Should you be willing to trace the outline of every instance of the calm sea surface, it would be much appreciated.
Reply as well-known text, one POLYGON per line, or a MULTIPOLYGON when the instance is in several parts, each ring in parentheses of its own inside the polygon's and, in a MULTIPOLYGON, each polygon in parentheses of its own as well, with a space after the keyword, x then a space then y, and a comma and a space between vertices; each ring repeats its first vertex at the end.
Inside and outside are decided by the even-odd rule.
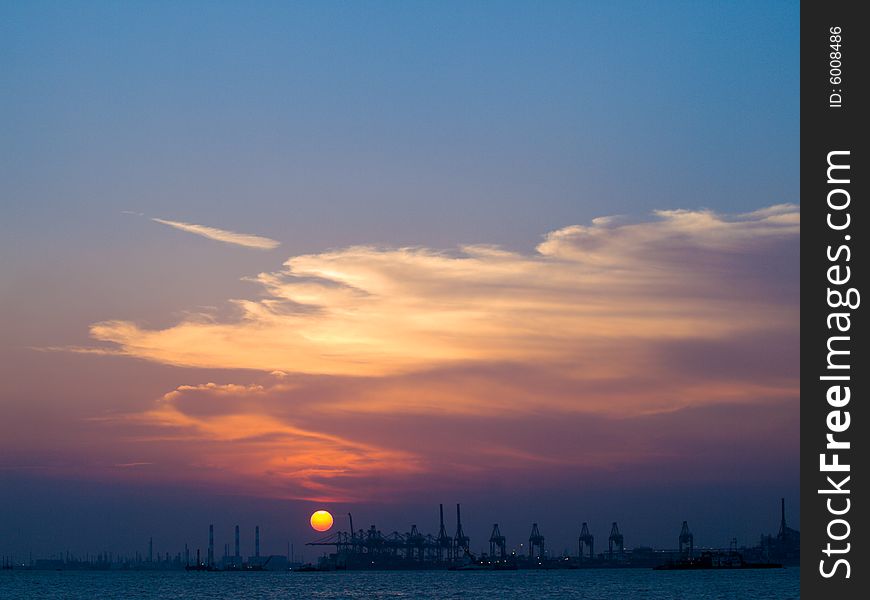
POLYGON ((201 599, 379 599, 383 598, 436 599, 448 598, 543 599, 579 598, 608 600, 617 598, 644 599, 729 599, 741 600, 772 599, 782 600, 799 598, 799 570, 795 567, 772 570, 675 572, 658 572, 644 569, 487 572, 418 571, 414 572, 239 573, 22 571, 0 571, 0 599, 149 599, 154 598, 201 599))

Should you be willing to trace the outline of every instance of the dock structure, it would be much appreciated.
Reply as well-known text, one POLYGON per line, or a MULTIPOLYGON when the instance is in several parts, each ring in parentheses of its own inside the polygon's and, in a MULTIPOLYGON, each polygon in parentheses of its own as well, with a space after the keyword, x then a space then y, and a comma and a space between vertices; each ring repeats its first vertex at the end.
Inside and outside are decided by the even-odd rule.
POLYGON ((588 560, 592 561, 594 554, 594 537, 589 531, 587 522, 583 522, 581 528, 581 532, 579 537, 578 558, 582 562, 584 558, 584 544, 588 549, 588 560))
POLYGON ((616 548, 619 556, 624 555, 624 536, 619 530, 617 522, 614 521, 610 532, 608 550, 609 557, 612 561, 614 558, 614 548, 616 548))
POLYGON ((453 544, 451 539, 446 530, 444 519, 443 504, 439 504, 440 520, 440 526, 438 535, 436 539, 437 545, 437 557, 440 562, 446 558, 452 559, 452 554, 453 544))
POLYGON ((439 504, 437 535, 427 534, 414 523, 405 532, 395 531, 386 533, 373 524, 367 529, 354 530, 352 516, 348 513, 350 531, 336 530, 305 545, 330 548, 334 550, 321 558, 325 569, 467 569, 566 568, 621 566, 626 566, 622 536, 615 522, 611 532, 609 552, 598 556, 594 555, 594 537, 585 521, 582 526, 577 557, 548 555, 544 536, 537 522, 533 523, 528 540, 528 547, 519 552, 508 548, 507 540, 498 523, 493 523, 489 539, 488 554, 484 549, 478 556, 471 551, 471 541, 464 528, 460 503, 456 505, 456 518, 455 533, 450 536, 444 514, 443 504, 439 504))
POLYGON ((502 528, 504 524, 492 523, 488 549, 482 545, 479 555, 473 552, 461 518, 461 507, 457 504, 455 535, 449 535, 442 504, 438 506, 437 535, 427 534, 425 528, 412 523, 405 532, 395 531, 385 534, 375 524, 366 529, 355 529, 352 515, 348 513, 350 529, 346 531, 336 530, 307 545, 332 548, 312 564, 297 560, 291 543, 287 541, 287 555, 262 553, 260 527, 253 527, 252 554, 242 557, 239 525, 235 526, 224 547, 223 560, 217 562, 215 554, 215 524, 208 525, 208 554, 200 550, 200 544, 185 544, 174 554, 157 547, 150 536, 144 536, 140 549, 125 555, 103 552, 78 556, 68 551, 46 558, 0 556, 1 569, 68 570, 113 570, 260 571, 367 569, 433 569, 478 570, 615 568, 770 568, 781 565, 798 565, 800 560, 800 532, 789 527, 785 518, 785 505, 781 502, 777 516, 779 531, 771 535, 762 535, 758 545, 738 545, 735 539, 727 549, 696 545, 695 535, 684 520, 676 538, 677 548, 657 549, 647 546, 625 548, 625 538, 616 521, 612 522, 607 549, 595 554, 593 534, 587 522, 582 522, 575 555, 565 551, 558 555, 552 552, 553 540, 547 548, 539 522, 533 523, 527 549, 523 543, 509 548, 502 528))
POLYGON ((489 540, 490 544, 490 557, 497 557, 503 559, 507 558, 506 547, 506 538, 501 533, 497 523, 493 525, 493 529, 489 540))
POLYGON ((532 528, 528 542, 529 559, 539 559, 545 557, 545 538, 540 532, 537 523, 533 523, 532 528), (537 548, 538 554, 534 553, 537 548))
POLYGON ((692 559, 694 552, 694 537, 688 526, 687 521, 683 521, 679 537, 679 550, 681 557, 692 559))
POLYGON ((470 538, 466 536, 463 530, 461 521, 460 504, 457 503, 456 507, 457 521, 457 526, 456 533, 454 537, 454 551, 453 558, 458 559, 465 555, 469 555, 470 538))

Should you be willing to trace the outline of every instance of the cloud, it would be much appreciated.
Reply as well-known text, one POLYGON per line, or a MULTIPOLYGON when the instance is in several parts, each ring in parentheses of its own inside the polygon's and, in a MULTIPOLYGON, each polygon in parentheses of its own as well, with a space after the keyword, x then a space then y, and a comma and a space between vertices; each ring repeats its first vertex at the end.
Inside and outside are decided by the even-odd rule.
POLYGON ((660 211, 652 221, 625 224, 599 219, 587 226, 571 226, 549 233, 533 253, 521 253, 490 246, 468 245, 453 253, 417 247, 392 249, 360 246, 289 258, 280 272, 263 273, 253 278, 264 290, 264 298, 233 300, 239 318, 227 320, 188 319, 164 329, 147 329, 129 321, 104 321, 91 326, 91 336, 128 355, 173 365, 206 368, 237 368, 271 372, 357 376, 386 376, 474 362, 559 363, 585 377, 606 378, 629 376, 647 362, 657 345, 667 342, 717 340, 767 334, 796 327, 799 208, 785 205, 731 217, 707 211, 660 211))
POLYGON ((532 252, 519 252, 489 245, 468 245, 453 251, 358 246, 289 258, 281 270, 252 277, 264 293, 259 298, 234 300, 236 317, 188 318, 163 329, 150 329, 125 320, 94 323, 90 334, 111 351, 159 363, 204 369, 244 369, 230 375, 238 382, 179 385, 146 408, 105 418, 116 435, 122 435, 131 454, 126 462, 154 462, 145 470, 132 469, 138 477, 201 482, 246 493, 327 501, 425 497, 437 489, 473 489, 512 481, 511 489, 531 488, 569 479, 596 482, 619 478, 694 481, 711 477, 746 482, 783 470, 796 450, 799 394, 799 207, 780 205, 738 215, 682 210, 660 211, 646 221, 602 218, 550 232, 532 252))
MULTIPOLYGON (((165 456, 161 462, 173 464, 173 469, 189 481, 218 479, 226 488, 266 495, 323 501, 349 501, 371 496, 378 485, 410 476, 421 470, 416 456, 404 450, 384 447, 378 442, 364 442, 325 431, 323 423, 316 423, 316 405, 307 405, 308 417, 293 416, 275 397, 285 388, 267 389, 259 385, 208 384, 182 385, 161 397, 153 408, 140 413, 107 417, 103 421, 116 429, 120 427, 136 434, 127 436, 127 441, 146 442, 157 456, 165 456), (188 464, 179 464, 179 456, 204 457, 188 464)), ((136 462, 116 467, 154 464, 150 462, 136 462)))
MULTIPOLYGON (((126 447, 167 467, 140 476, 204 483, 240 493, 331 502, 423 500, 440 490, 470 490, 509 483, 514 493, 567 480, 582 480, 590 484, 620 477, 642 480, 695 482, 708 479, 754 481, 789 461, 797 447, 798 390, 770 397, 758 389, 748 391, 754 399, 737 407, 721 396, 714 403, 662 413, 621 415, 571 412, 564 407, 545 410, 534 394, 550 394, 567 383, 559 378, 540 388, 551 373, 506 368, 500 371, 505 383, 501 388, 486 389, 481 385, 464 392, 473 379, 495 381, 495 372, 442 373, 411 380, 401 378, 388 382, 366 378, 337 382, 313 380, 293 385, 278 383, 270 386, 226 384, 182 385, 158 399, 152 408, 141 413, 108 418, 112 431, 124 433, 126 447), (432 393, 442 398, 442 405, 425 416, 384 406, 347 402, 352 398, 371 400, 388 388, 401 389, 407 400, 438 378, 446 383, 432 393), (449 400, 451 393, 484 410, 459 412, 449 400), (536 409, 500 411, 501 406, 524 403, 536 409), (513 386, 519 388, 512 396, 501 393, 513 386)), ((582 389, 568 383, 562 395, 582 393, 582 389)), ((637 383, 634 393, 642 393, 644 382, 637 383)))
POLYGON ((63 352, 81 354, 90 354, 104 356, 123 356, 128 355, 123 350, 116 348, 108 348, 88 346, 66 345, 68 346, 29 346, 28 349, 39 352, 63 352))
POLYGON ((207 226, 157 218, 152 218, 151 220, 174 228, 201 236, 210 239, 226 243, 252 248, 268 250, 273 249, 279 246, 280 242, 269 238, 255 235, 238 233, 207 226))

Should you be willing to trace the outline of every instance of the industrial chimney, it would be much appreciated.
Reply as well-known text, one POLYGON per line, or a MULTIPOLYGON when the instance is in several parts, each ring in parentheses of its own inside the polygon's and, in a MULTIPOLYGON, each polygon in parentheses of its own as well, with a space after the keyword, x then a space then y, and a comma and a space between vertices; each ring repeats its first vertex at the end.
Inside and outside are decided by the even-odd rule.
POLYGON ((235 548, 234 546, 235 553, 235 557, 237 564, 240 556, 240 540, 239 525, 235 525, 235 548))
POLYGON ((214 565, 214 526, 212 523, 209 527, 209 535, 208 558, 208 566, 211 567, 214 565))

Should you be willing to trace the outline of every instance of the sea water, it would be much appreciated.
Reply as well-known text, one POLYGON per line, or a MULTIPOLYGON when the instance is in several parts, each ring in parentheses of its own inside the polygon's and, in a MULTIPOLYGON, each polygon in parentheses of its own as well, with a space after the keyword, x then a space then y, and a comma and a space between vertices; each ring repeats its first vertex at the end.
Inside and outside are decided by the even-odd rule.
POLYGON ((0 599, 102 600, 115 599, 420 599, 571 599, 608 600, 620 598, 637 599, 722 599, 745 600, 768 599, 785 600, 799 598, 799 569, 795 567, 783 569, 728 571, 656 571, 645 569, 530 570, 484 572, 414 571, 359 572, 264 572, 44 571, 0 571, 0 599))

